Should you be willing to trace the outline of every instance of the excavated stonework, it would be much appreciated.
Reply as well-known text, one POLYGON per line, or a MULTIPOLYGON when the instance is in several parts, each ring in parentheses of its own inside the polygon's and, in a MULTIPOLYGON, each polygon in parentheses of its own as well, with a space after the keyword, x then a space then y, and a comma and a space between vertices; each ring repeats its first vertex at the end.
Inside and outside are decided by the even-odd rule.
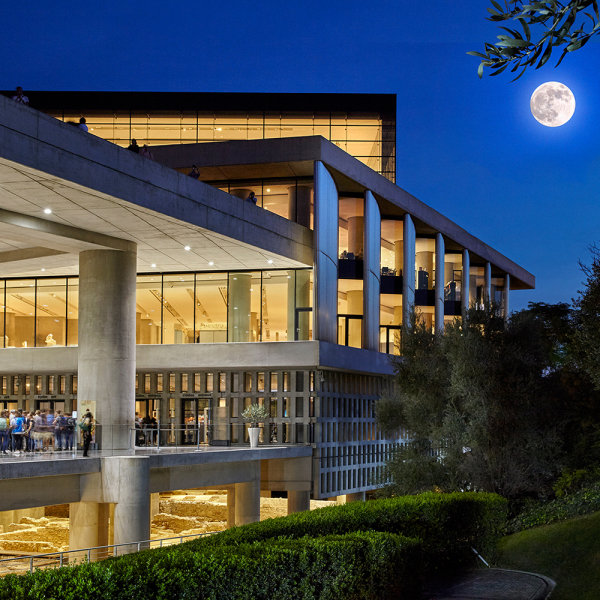
MULTIPOLYGON (((227 496, 224 490, 182 490, 160 494, 159 513, 153 517, 151 536, 152 540, 177 536, 198 534, 224 530, 227 525, 227 496)), ((14 557, 16 553, 49 553, 69 550, 69 505, 63 505, 46 507, 45 517, 38 519, 27 517, 21 518, 19 523, 14 523, 5 528, 0 527, 0 558, 14 557), (2 554, 3 549, 11 554, 2 554)), ((261 498, 261 520, 287 515, 287 498, 261 498)), ((311 510, 335 504, 329 501, 311 501, 311 510)))

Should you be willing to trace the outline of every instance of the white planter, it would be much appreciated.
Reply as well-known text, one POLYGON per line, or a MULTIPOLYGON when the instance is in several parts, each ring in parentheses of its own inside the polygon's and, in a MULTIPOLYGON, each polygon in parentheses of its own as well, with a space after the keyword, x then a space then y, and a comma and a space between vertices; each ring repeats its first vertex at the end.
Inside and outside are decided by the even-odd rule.
POLYGON ((250 447, 255 449, 258 445, 259 436, 261 429, 262 428, 256 427, 250 427, 248 430, 250 443, 250 447))

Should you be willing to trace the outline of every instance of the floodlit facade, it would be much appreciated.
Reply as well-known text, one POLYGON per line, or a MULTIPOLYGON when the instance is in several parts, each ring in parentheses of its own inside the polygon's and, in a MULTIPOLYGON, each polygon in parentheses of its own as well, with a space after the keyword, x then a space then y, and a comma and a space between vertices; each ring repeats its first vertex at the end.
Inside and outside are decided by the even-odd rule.
POLYGON ((135 445, 135 414, 157 418, 162 447, 205 445, 246 448, 249 424, 240 416, 245 407, 258 402, 270 411, 259 442, 262 449, 295 449, 310 462, 310 478, 300 484, 282 475, 272 475, 263 461, 262 490, 287 490, 294 501, 347 495, 354 499, 373 489, 392 442, 382 438, 375 425, 374 404, 392 385, 391 355, 399 353, 401 325, 413 305, 435 331, 473 304, 493 299, 509 314, 509 290, 532 289, 534 276, 396 185, 396 99, 394 95, 191 94, 30 92, 31 109, 0 97, 0 407, 71 411, 91 407, 100 425, 96 439, 102 450, 126 451, 135 445), (154 161, 126 149, 132 138, 150 146, 154 161), (89 134, 68 124, 86 117, 89 134), (199 180, 187 176, 193 165, 200 167, 199 180), (246 201, 252 191, 258 202, 246 201))

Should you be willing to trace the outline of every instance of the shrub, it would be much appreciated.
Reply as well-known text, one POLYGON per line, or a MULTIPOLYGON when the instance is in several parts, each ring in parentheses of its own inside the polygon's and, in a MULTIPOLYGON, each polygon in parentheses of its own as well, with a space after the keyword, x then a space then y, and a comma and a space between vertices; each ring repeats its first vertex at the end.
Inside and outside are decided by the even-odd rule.
POLYGON ((507 533, 514 533, 541 525, 548 524, 600 511, 600 481, 586 489, 578 491, 567 496, 563 496, 550 501, 542 502, 532 502, 528 504, 514 517, 507 522, 507 533))
POLYGON ((166 548, 151 550, 100 562, 53 570, 41 570, 25 576, 10 575, 0 580, 0 600, 140 600, 144 599, 201 600, 384 600, 388 598, 417 598, 422 574, 436 570, 470 566, 475 559, 472 547, 489 558, 505 525, 506 501, 497 495, 471 493, 427 494, 386 499, 320 509, 234 528, 209 537, 166 548))
POLYGON ((426 570, 431 570, 466 567, 474 563, 475 557, 472 548, 493 559, 498 541, 505 528, 507 501, 494 493, 457 493, 448 494, 425 493, 420 495, 400 497, 348 504, 295 514, 231 529, 210 537, 188 542, 193 547, 229 545, 259 541, 284 536, 295 538, 304 536, 341 535, 355 531, 383 531, 422 539, 426 570))
POLYGON ((344 536, 332 536, 314 539, 307 538, 270 540, 257 544, 242 544, 235 546, 207 547, 200 551, 191 551, 188 544, 143 552, 98 563, 91 563, 69 568, 39 571, 31 575, 5 577, 0 584, 0 598, 15 600, 45 599, 50 600, 143 600, 149 599, 290 600, 318 599, 379 600, 417 597, 419 588, 420 542, 392 534, 358 532, 344 536))

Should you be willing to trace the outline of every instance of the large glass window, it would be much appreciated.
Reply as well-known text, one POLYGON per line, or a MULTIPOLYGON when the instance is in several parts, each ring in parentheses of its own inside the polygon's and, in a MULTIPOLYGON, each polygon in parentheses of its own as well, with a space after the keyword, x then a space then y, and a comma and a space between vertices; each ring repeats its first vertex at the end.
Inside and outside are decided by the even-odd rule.
POLYGON ((379 113, 358 113, 270 112, 255 112, 137 111, 86 111, 67 113, 56 111, 48 113, 64 121, 77 122, 82 115, 86 118, 90 133, 126 148, 134 137, 140 146, 146 144, 153 145, 292 137, 320 135, 329 140, 390 180, 395 181, 395 122, 382 120, 379 113))
POLYGON ((196 274, 195 334, 197 343, 219 343, 227 341, 227 274, 220 273, 208 274, 196 274))
POLYGON ((78 278, 69 278, 67 282, 67 345, 72 346, 78 345, 78 313, 79 291, 79 283, 78 278))
POLYGON ((162 307, 163 313, 163 344, 170 344, 193 343, 195 339, 194 330, 194 274, 187 273, 179 275, 165 275, 163 279, 162 307))
POLYGON ((36 319, 36 346, 41 347, 66 346, 66 323, 67 301, 66 279, 37 280, 36 319))
POLYGON ((228 277, 228 342, 253 342, 261 340, 261 320, 267 319, 268 328, 268 306, 263 292, 261 300, 261 272, 231 272, 228 277))
POLYGON ((162 279, 161 275, 146 275, 137 277, 136 308, 136 342, 139 344, 158 344, 162 343, 161 327, 162 319, 162 279))
POLYGON ((6 325, 7 347, 35 347, 35 280, 9 280, 6 284, 6 325))
POLYGON ((290 295, 293 303, 293 287, 294 281, 287 271, 265 271, 262 275, 262 341, 286 341, 293 338, 293 324, 292 319, 294 311, 293 304, 290 306, 288 302, 290 295))
MULTIPOLYGON (((4 347, 8 345, 8 341, 5 335, 4 325, 5 323, 5 281, 0 280, 0 341, 0 347, 4 347)), ((3 392, 4 394, 7 392, 3 392)))
MULTIPOLYGON (((300 270, 272 270, 260 272, 224 272, 138 275, 137 279, 136 300, 136 344, 218 343, 230 341, 276 341, 307 340, 312 338, 312 269, 300 270)), ((34 347, 73 346, 78 344, 78 277, 32 279, 0 280, 0 336, 0 347, 34 347)))

